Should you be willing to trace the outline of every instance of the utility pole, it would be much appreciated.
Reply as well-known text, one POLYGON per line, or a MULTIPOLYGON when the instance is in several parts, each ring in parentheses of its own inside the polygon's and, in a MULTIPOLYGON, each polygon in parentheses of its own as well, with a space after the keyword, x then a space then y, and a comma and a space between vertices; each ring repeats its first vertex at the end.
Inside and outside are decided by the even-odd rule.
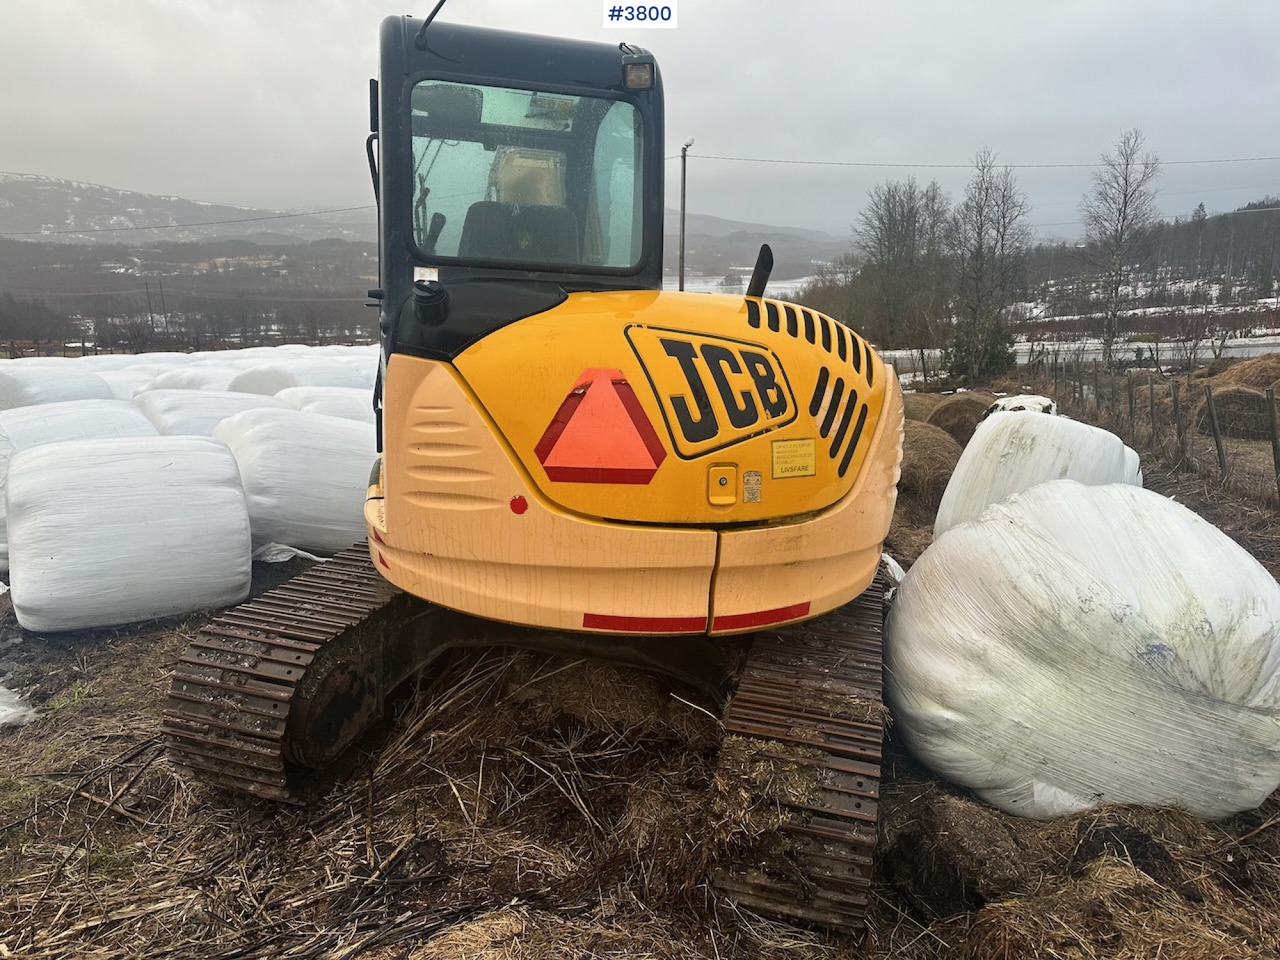
POLYGON ((678 286, 679 291, 684 291, 685 259, 685 227, 686 205, 686 180, 687 152, 694 142, 694 137, 686 140, 681 149, 680 220, 679 245, 678 286))
POLYGON ((144 281, 144 287, 146 291, 147 303, 148 307, 149 325, 152 332, 154 332, 154 320, 151 297, 149 287, 149 282, 144 281))
POLYGON ((159 284, 159 293, 161 302, 162 318, 162 322, 165 334, 167 335, 169 331, 168 324, 168 317, 163 288, 163 280, 161 277, 158 282, 159 284))

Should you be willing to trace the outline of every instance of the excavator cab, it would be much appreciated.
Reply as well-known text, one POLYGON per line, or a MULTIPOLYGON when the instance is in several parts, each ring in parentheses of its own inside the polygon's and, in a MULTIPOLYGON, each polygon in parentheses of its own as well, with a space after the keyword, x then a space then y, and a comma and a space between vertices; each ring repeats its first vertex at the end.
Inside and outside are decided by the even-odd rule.
POLYGON ((661 77, 652 55, 638 49, 398 18, 384 20, 368 150, 379 204, 381 358, 376 395, 380 452, 364 505, 369 540, 209 623, 176 667, 164 724, 174 762, 218 786, 290 802, 305 796, 311 771, 330 767, 379 715, 392 690, 456 646, 499 645, 603 656, 664 671, 697 685, 724 706, 721 765, 775 826, 742 861, 718 866, 711 877, 718 891, 753 909, 846 930, 861 928, 869 896, 882 730, 880 653, 884 592, 874 579, 895 502, 904 413, 896 376, 855 330, 810 308, 766 297, 756 279, 746 297, 662 290, 663 122, 661 77))
POLYGON ((420 20, 388 18, 382 26, 382 60, 372 127, 377 136, 383 303, 383 326, 393 333, 414 281, 431 277, 447 284, 476 280, 549 280, 568 290, 661 288, 662 175, 662 85, 653 57, 639 48, 607 46, 436 23, 423 34, 420 20))

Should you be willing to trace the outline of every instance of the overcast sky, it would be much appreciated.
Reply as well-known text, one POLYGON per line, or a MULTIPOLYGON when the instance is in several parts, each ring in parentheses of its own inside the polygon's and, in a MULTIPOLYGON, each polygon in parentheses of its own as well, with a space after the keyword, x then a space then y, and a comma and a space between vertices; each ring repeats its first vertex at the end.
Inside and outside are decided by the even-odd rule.
MULTIPOLYGON (((601 0, 448 0, 439 19, 645 46, 657 55, 667 91, 667 155, 692 135, 687 201, 691 212, 848 234, 870 187, 885 179, 936 179, 958 197, 968 171, 892 166, 896 164, 966 164, 984 143, 1018 171, 1039 234, 1071 237, 1091 165, 1127 127, 1140 127, 1165 164, 1160 203, 1167 215, 1187 213, 1201 200, 1212 213, 1280 192, 1280 160, 1189 165, 1172 162, 1280 156, 1280 3, 1275 0, 880 0, 679 0, 677 29, 604 30, 601 0), (880 167, 812 166, 716 160, 715 156, 877 163, 880 167), (1036 168, 1029 164, 1086 164, 1082 167, 1036 168)), ((144 192, 277 209, 325 209, 372 202, 363 144, 367 129, 367 79, 376 72, 378 24, 388 13, 426 15, 434 0, 390 6, 364 0, 0 0, 0 170, 75 179, 144 192)), ((678 204, 679 162, 669 161, 667 204, 678 204)))

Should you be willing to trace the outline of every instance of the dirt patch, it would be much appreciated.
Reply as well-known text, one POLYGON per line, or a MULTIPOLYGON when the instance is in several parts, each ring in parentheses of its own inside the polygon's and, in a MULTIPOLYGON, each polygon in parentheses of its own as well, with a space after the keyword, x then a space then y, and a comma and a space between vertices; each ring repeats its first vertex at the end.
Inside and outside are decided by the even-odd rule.
POLYGON ((952 396, 936 406, 926 418, 926 422, 945 431, 962 447, 968 442, 984 412, 996 399, 994 395, 983 391, 966 391, 952 396))

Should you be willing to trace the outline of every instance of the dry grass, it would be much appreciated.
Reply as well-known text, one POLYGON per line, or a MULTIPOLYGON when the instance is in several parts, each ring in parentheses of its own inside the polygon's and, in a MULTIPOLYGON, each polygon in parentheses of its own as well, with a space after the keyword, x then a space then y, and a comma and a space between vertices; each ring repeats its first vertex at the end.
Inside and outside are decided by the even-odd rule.
MULTIPOLYGON (((865 943, 767 921, 715 899, 703 883, 709 864, 730 853, 743 827, 742 812, 715 801, 719 726, 692 692, 638 671, 528 654, 466 655, 451 664, 441 684, 406 699, 381 733, 364 744, 355 772, 322 801, 301 810, 245 800, 192 785, 169 768, 156 735, 171 664, 202 618, 54 639, 20 634, 0 600, 0 671, 41 709, 40 720, 0 734, 0 950, 32 958, 458 958, 591 957, 955 960, 1048 957, 1189 959, 1280 956, 1280 799, 1219 824, 1200 824, 1175 811, 1110 808, 1047 824, 1011 818, 930 777, 893 743, 885 760, 871 934, 865 943)), ((1148 484, 1194 507, 1279 573, 1280 539, 1268 445, 1235 440, 1228 483, 1219 482, 1211 442, 1188 430, 1185 456, 1165 418, 1152 440, 1142 406, 1130 425, 1122 386, 1116 401, 1067 411, 1105 422, 1143 451, 1148 484), (1240 493, 1267 487, 1260 500, 1240 493)), ((913 560, 931 536, 904 496, 889 546, 913 560)))
POLYGON ((25 728, 0 734, 5 760, 0 789, 0 948, 25 957, 341 957, 368 956, 583 957, 848 956, 854 942, 773 925, 714 903, 703 878, 739 827, 709 805, 720 726, 694 693, 657 676, 596 663, 510 652, 460 657, 439 685, 410 698, 380 737, 365 745, 358 772, 319 804, 296 810, 219 793, 183 780, 167 765, 157 733, 166 683, 164 672, 198 624, 163 624, 139 637, 35 639, 26 688, 45 713, 25 728))

